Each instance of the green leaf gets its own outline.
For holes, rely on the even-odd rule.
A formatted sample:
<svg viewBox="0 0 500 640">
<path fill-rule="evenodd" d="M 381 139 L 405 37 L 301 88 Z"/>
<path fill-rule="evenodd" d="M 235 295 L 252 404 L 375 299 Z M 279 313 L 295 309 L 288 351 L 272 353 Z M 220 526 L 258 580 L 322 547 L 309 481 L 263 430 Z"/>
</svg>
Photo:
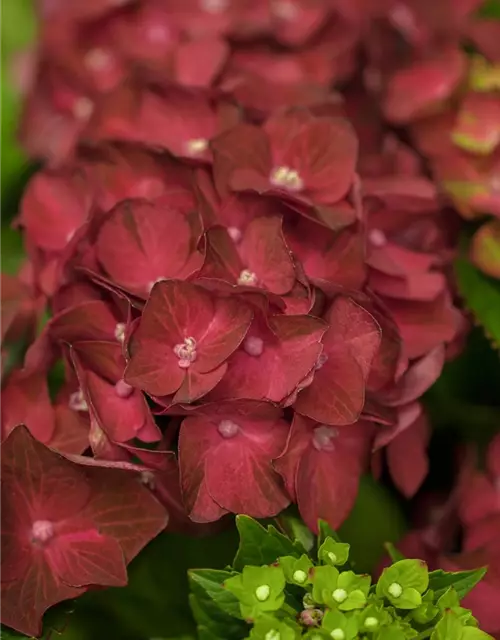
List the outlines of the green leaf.
<svg viewBox="0 0 500 640">
<path fill-rule="evenodd" d="M 302 546 L 304 552 L 308 553 L 313 549 L 315 542 L 315 536 L 305 524 L 299 516 L 294 513 L 297 509 L 295 505 L 291 505 L 287 510 L 279 515 L 276 520 L 286 533 L 293 541 L 296 547 Z"/>
<path fill-rule="evenodd" d="M 429 588 L 433 590 L 437 599 L 445 593 L 450 586 L 454 587 L 460 600 L 464 598 L 484 576 L 486 572 L 487 568 L 480 568 L 475 570 L 455 572 L 446 572 L 442 570 L 436 570 L 429 573 Z"/>
<path fill-rule="evenodd" d="M 500 280 L 496 280 L 487 276 L 473 266 L 468 259 L 461 257 L 455 261 L 455 269 L 459 292 L 464 300 L 465 305 L 472 313 L 477 321 L 483 328 L 486 334 L 497 348 L 500 348 L 500 315 L 497 311 L 500 307 Z"/>
<path fill-rule="evenodd" d="M 2 108 L 1 119 L 1 171 L 3 219 L 7 219 L 14 212 L 10 210 L 13 205 L 11 194 L 6 191 L 19 186 L 19 177 L 26 165 L 27 161 L 16 140 L 17 124 L 22 99 L 13 83 L 14 74 L 10 68 L 12 61 L 12 56 L 34 40 L 36 22 L 33 7 L 33 2 L 29 0 L 5 0 L 1 5 L 1 46 L 2 54 L 1 99 Z"/>
<path fill-rule="evenodd" d="M 1 268 L 3 272 L 13 275 L 17 274 L 20 267 L 25 258 L 25 254 L 23 246 L 22 237 L 19 231 L 7 226 L 2 228 L 1 233 Z"/>
<path fill-rule="evenodd" d="M 326 539 L 329 538 L 333 539 L 336 542 L 340 544 L 341 540 L 339 536 L 329 525 L 326 521 L 320 519 L 318 522 L 318 531 L 319 529 L 318 538 L 318 546 L 321 546 Z"/>
<path fill-rule="evenodd" d="M 479 16 L 487 18 L 495 18 L 500 19 L 500 2 L 497 0 L 486 0 L 479 10 Z"/>
<path fill-rule="evenodd" d="M 293 555 L 292 556 L 298 557 L 304 552 L 300 545 L 296 545 L 288 538 L 271 525 L 266 529 L 255 520 L 247 516 L 239 515 L 236 519 L 236 523 L 240 537 L 240 544 L 234 562 L 234 568 L 238 571 L 242 571 L 245 565 L 253 565 L 257 566 L 267 564 L 271 564 L 276 561 L 281 556 Z"/>
<path fill-rule="evenodd" d="M 461 640 L 462 636 L 463 626 L 457 616 L 451 611 L 447 611 L 437 624 L 431 636 L 431 640 Z"/>
<path fill-rule="evenodd" d="M 224 582 L 234 574 L 228 571 L 208 569 L 201 569 L 199 570 L 190 570 L 188 573 L 191 590 L 199 597 L 207 595 L 215 604 L 219 608 L 229 615 L 236 618 L 241 618 L 240 612 L 239 601 L 231 592 L 224 588 Z"/>
<path fill-rule="evenodd" d="M 245 638 L 248 634 L 249 627 L 243 620 L 235 618 L 219 608 L 212 598 L 206 594 L 203 589 L 198 590 L 196 585 L 189 597 L 189 603 L 194 617 L 198 626 L 198 634 L 200 639 L 209 640 L 226 640 L 224 639 L 239 640 Z"/>
<path fill-rule="evenodd" d="M 395 546 L 395 545 L 390 542 L 385 542 L 384 546 L 387 552 L 393 563 L 405 559 L 405 557 Z"/>
</svg>

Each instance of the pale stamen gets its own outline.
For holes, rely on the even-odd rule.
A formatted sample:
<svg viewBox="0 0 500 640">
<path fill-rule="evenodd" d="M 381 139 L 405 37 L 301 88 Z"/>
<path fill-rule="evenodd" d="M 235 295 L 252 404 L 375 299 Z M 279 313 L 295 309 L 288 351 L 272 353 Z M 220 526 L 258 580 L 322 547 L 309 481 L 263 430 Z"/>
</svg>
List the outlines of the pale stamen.
<svg viewBox="0 0 500 640">
<path fill-rule="evenodd" d="M 304 187 L 304 183 L 297 170 L 285 166 L 274 168 L 270 176 L 270 182 L 275 186 L 280 187 L 293 192 L 301 191 Z"/>
<path fill-rule="evenodd" d="M 123 343 L 125 339 L 125 335 L 126 327 L 125 323 L 116 323 L 114 334 L 115 337 L 118 342 Z"/>
<path fill-rule="evenodd" d="M 299 12 L 298 8 L 295 3 L 288 0 L 276 0 L 272 3 L 271 8 L 272 14 L 276 17 L 283 20 L 290 21 L 297 19 Z"/>
<path fill-rule="evenodd" d="M 376 247 L 381 247 L 385 245 L 387 241 L 386 235 L 382 230 L 378 229 L 373 229 L 368 233 L 369 240 L 372 245 Z"/>
<path fill-rule="evenodd" d="M 249 355 L 255 357 L 259 357 L 263 353 L 264 347 L 264 342 L 261 338 L 254 336 L 249 336 L 244 340 L 243 347 L 244 351 Z"/>
<path fill-rule="evenodd" d="M 186 151 L 189 156 L 197 156 L 203 153 L 207 150 L 208 146 L 208 140 L 203 138 L 199 138 L 195 139 L 191 139 L 185 143 L 185 147 Z"/>
<path fill-rule="evenodd" d="M 176 344 L 173 349 L 174 353 L 179 358 L 178 366 L 185 369 L 189 367 L 196 359 L 197 355 L 196 348 L 196 341 L 193 337 L 189 337 L 184 339 L 183 343 Z"/>
<path fill-rule="evenodd" d="M 110 65 L 112 58 L 111 54 L 105 50 L 101 48 L 94 48 L 89 50 L 85 56 L 84 61 L 85 65 L 90 69 L 96 71 L 100 71 Z"/>
<path fill-rule="evenodd" d="M 131 396 L 134 390 L 135 389 L 121 378 L 115 385 L 115 391 L 116 395 L 120 398 L 125 399 Z"/>
<path fill-rule="evenodd" d="M 229 5 L 229 0 L 200 0 L 199 6 L 201 10 L 214 15 L 221 13 L 228 9 Z"/>
<path fill-rule="evenodd" d="M 31 531 L 31 539 L 33 543 L 44 544 L 48 542 L 54 535 L 54 527 L 52 522 L 45 520 L 38 520 L 33 523 Z"/>
<path fill-rule="evenodd" d="M 334 445 L 332 441 L 338 436 L 338 430 L 332 427 L 326 425 L 322 425 L 314 429 L 313 440 L 313 446 L 318 450 L 332 451 L 334 449 Z"/>
<path fill-rule="evenodd" d="M 218 426 L 218 430 L 221 436 L 225 438 L 232 438 L 236 436 L 239 432 L 240 428 L 238 424 L 230 420 L 225 419 L 221 421 Z"/>
<path fill-rule="evenodd" d="M 87 412 L 89 409 L 83 393 L 81 389 L 78 390 L 70 395 L 68 404 L 69 408 L 75 411 Z"/>
<path fill-rule="evenodd" d="M 248 269 L 243 269 L 238 278 L 237 283 L 240 285 L 253 286 L 257 285 L 258 280 L 256 274 Z"/>
<path fill-rule="evenodd" d="M 236 243 L 239 243 L 242 237 L 242 233 L 240 229 L 236 227 L 228 227 L 227 231 L 232 240 Z"/>
</svg>

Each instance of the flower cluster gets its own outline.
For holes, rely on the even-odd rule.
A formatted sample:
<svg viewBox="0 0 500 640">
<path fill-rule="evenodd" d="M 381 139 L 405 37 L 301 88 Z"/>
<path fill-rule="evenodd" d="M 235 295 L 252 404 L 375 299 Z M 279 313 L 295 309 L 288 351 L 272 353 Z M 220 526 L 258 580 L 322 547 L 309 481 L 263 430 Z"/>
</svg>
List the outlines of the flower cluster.
<svg viewBox="0 0 500 640">
<path fill-rule="evenodd" d="M 305 553 L 299 542 L 290 540 L 275 530 L 259 528 L 243 521 L 238 523 L 241 539 L 235 570 L 218 571 L 198 570 L 190 572 L 193 597 L 198 605 L 209 593 L 217 610 L 214 615 L 196 615 L 199 605 L 192 608 L 202 628 L 215 633 L 220 623 L 225 620 L 226 638 L 230 640 L 297 640 L 302 637 L 311 640 L 353 640 L 357 639 L 396 640 L 427 638 L 434 640 L 487 640 L 490 636 L 477 628 L 477 622 L 470 611 L 460 606 L 460 601 L 468 592 L 475 593 L 474 587 L 485 571 L 447 573 L 440 570 L 430 572 L 423 560 L 399 559 L 384 570 L 374 585 L 370 576 L 356 573 L 349 567 L 349 545 L 339 541 L 333 532 L 321 523 L 316 553 Z M 274 562 L 259 566 L 242 563 L 248 550 L 245 531 L 251 527 L 263 546 L 263 556 L 290 550 L 291 555 L 279 555 Z"/>
<path fill-rule="evenodd" d="M 18 217 L 30 261 L 2 289 L 2 354 L 19 354 L 19 342 L 30 342 L 21 367 L 7 365 L 2 395 L 2 439 L 22 438 L 17 425 L 25 424 L 41 455 L 121 478 L 135 478 L 121 484 L 121 504 L 128 504 L 139 479 L 169 512 L 171 527 L 191 531 L 233 512 L 268 518 L 295 501 L 305 522 L 315 531 L 319 517 L 338 527 L 353 507 L 361 474 L 370 468 L 377 477 L 387 468 L 396 487 L 407 497 L 414 495 L 427 475 L 429 427 L 419 399 L 439 375 L 445 360 L 459 350 L 468 325 L 455 303 L 448 267 L 456 245 L 456 218 L 427 172 L 421 153 L 430 157 L 435 175 L 449 182 L 426 145 L 424 115 L 467 98 L 460 91 L 466 77 L 497 77 L 483 57 L 469 64 L 459 48 L 462 40 L 491 27 L 474 18 L 474 1 L 458 8 L 451 0 L 442 14 L 434 1 L 318 0 L 84 0 L 40 0 L 40 45 L 33 65 L 21 134 L 26 150 L 46 163 L 27 185 Z M 22 620 L 15 596 L 5 622 L 32 634 L 43 609 L 65 595 L 49 587 L 47 599 L 33 607 L 29 621 Z M 480 148 L 493 156 L 493 114 L 478 134 L 456 129 L 458 144 L 480 135 Z M 43 519 L 28 508 L 22 530 L 71 517 L 48 510 Z M 44 575 L 37 560 L 21 572 L 13 555 L 18 584 Z M 85 572 L 69 586 L 80 589 L 107 579 Z M 411 141 L 387 123 L 411 123 Z M 28 465 L 20 466 L 15 481 L 32 482 Z M 54 498 L 43 486 L 39 498 L 42 512 Z M 141 502 L 156 523 L 158 501 Z M 37 538 L 14 535 L 39 553 Z M 100 532 L 91 517 L 81 531 Z M 37 333 L 45 307 L 50 317 Z M 497 96 L 487 94 L 488 112 Z M 497 53 L 482 52 L 492 63 Z M 495 176 L 488 173 L 491 196 Z M 145 543 L 156 531 L 144 532 Z M 367 62 L 359 74 L 360 56 Z"/>
</svg>

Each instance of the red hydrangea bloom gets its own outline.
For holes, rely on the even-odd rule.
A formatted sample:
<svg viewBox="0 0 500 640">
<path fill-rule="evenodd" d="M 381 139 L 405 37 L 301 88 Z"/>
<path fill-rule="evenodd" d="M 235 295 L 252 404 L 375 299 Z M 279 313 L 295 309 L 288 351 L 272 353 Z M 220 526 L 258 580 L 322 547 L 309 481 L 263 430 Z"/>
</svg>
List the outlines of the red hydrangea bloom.
<svg viewBox="0 0 500 640">
<path fill-rule="evenodd" d="M 191 519 L 198 522 L 209 522 L 217 519 L 227 512 L 239 513 L 243 512 L 258 518 L 262 518 L 277 514 L 291 502 L 272 464 L 272 460 L 278 457 L 286 442 L 289 426 L 281 417 L 281 411 L 270 404 L 248 401 L 230 402 L 204 405 L 183 420 L 179 438 L 179 458 L 182 492 Z"/>
<path fill-rule="evenodd" d="M 315 530 L 320 517 L 339 527 L 355 502 L 360 475 L 370 468 L 378 478 L 385 470 L 404 497 L 414 497 L 428 473 L 429 427 L 420 399 L 460 347 L 466 323 L 456 306 L 451 270 L 459 229 L 439 182 L 465 217 L 499 213 L 498 184 L 497 70 L 493 28 L 474 16 L 477 0 L 376 2 L 372 0 L 154 0 L 73 2 L 40 0 L 41 41 L 22 89 L 28 95 L 20 135 L 29 154 L 48 162 L 29 184 L 19 217 L 30 261 L 17 282 L 7 282 L 6 340 L 29 339 L 24 361 L 7 368 L 2 390 L 4 447 L 21 436 L 46 457 L 50 484 L 34 506 L 46 501 L 55 512 L 35 517 L 53 525 L 40 528 L 44 546 L 22 538 L 30 554 L 43 553 L 43 578 L 76 595 L 91 585 L 124 582 L 124 563 L 111 563 L 114 575 L 104 575 L 118 547 L 129 561 L 128 536 L 143 532 L 142 545 L 159 530 L 156 497 L 172 515 L 170 529 L 197 534 L 211 532 L 228 512 L 270 518 L 295 501 L 307 525 Z M 464 551 L 494 555 L 492 535 L 499 525 L 492 492 L 479 517 L 463 517 Z M 406 541 L 434 563 L 447 560 L 453 545 L 437 523 L 424 523 Z M 115 545 L 94 573 L 79 559 L 69 568 L 58 562 L 76 538 Z M 27 605 L 25 614 L 13 598 L 6 622 L 32 633 L 44 609 L 67 593 L 39 590 L 48 600 Z M 7 531 L 32 530 L 30 506 L 7 518 Z M 55 363 L 63 365 L 64 380 L 51 401 L 46 379 Z M 118 505 L 120 531 L 101 525 L 108 504 Z M 70 513 L 71 490 L 86 486 L 86 507 Z M 66 468 L 81 478 L 58 504 L 54 496 L 64 488 Z M 468 64 L 459 44 L 477 41 L 480 54 Z M 45 302 L 51 318 L 35 338 L 35 323 Z M 482 252 L 495 229 L 482 228 L 474 243 Z M 482 481 L 493 491 L 495 470 L 490 463 Z M 465 492 L 459 508 L 469 514 Z"/>
<path fill-rule="evenodd" d="M 143 313 L 139 326 L 130 346 L 131 358 L 125 372 L 126 382 L 153 395 L 161 396 L 174 395 L 174 402 L 190 402 L 202 396 L 215 387 L 226 371 L 228 358 L 236 349 L 245 337 L 252 319 L 252 309 L 236 298 L 225 298 L 212 294 L 200 286 L 185 282 L 172 280 L 157 283 L 153 288 Z"/>
<path fill-rule="evenodd" d="M 214 158 L 214 174 L 217 187 L 222 194 L 228 191 L 252 191 L 277 195 L 303 206 L 334 205 L 346 197 L 354 181 L 357 152 L 356 138 L 350 126 L 344 120 L 322 117 L 315 118 L 305 111 L 296 111 L 269 119 L 262 128 L 246 124 L 237 125 L 211 142 Z M 335 211 L 331 212 L 328 219 L 331 225 L 339 226 L 354 221 L 354 215 L 347 210 L 335 216 Z"/>
<path fill-rule="evenodd" d="M 25 634 L 38 635 L 41 630 L 41 618 L 46 609 L 58 602 L 81 594 L 91 585 L 123 585 L 127 583 L 126 564 L 167 524 L 165 511 L 129 471 L 81 465 L 46 448 L 31 437 L 25 427 L 17 427 L 2 446 L 2 622 Z"/>
</svg>

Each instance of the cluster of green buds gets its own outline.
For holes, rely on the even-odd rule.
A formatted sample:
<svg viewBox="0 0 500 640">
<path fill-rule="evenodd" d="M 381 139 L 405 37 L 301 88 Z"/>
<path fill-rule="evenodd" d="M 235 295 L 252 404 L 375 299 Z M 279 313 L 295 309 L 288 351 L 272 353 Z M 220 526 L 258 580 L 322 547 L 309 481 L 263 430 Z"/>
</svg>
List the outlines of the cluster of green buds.
<svg viewBox="0 0 500 640">
<path fill-rule="evenodd" d="M 200 637 L 212 640 L 295 640 L 301 638 L 312 640 L 400 640 L 429 638 L 433 640 L 486 640 L 492 637 L 480 630 L 471 612 L 460 605 L 460 600 L 474 587 L 484 574 L 484 569 L 452 573 L 439 570 L 430 572 L 425 562 L 415 559 L 405 559 L 392 549 L 393 564 L 385 569 L 375 583 L 370 575 L 354 573 L 349 563 L 349 545 L 340 541 L 334 532 L 321 523 L 319 540 L 307 550 L 297 540 L 292 541 L 271 526 L 267 530 L 250 518 L 239 516 L 240 547 L 233 566 L 224 571 L 198 570 L 191 572 L 192 608 L 199 625 Z M 265 559 L 266 563 L 259 566 L 255 559 Z"/>
</svg>

